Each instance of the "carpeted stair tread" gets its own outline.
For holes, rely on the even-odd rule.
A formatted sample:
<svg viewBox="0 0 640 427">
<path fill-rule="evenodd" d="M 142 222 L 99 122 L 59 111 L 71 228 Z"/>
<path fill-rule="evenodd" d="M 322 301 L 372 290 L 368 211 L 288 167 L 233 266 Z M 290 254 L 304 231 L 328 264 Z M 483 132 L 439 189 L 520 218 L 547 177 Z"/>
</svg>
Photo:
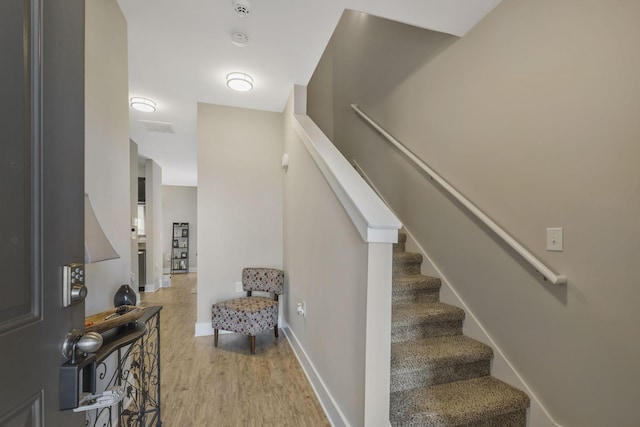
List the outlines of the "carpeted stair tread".
<svg viewBox="0 0 640 427">
<path fill-rule="evenodd" d="M 407 235 L 399 232 L 398 243 L 393 245 L 391 354 L 390 391 L 390 423 L 394 427 L 526 427 L 527 421 L 528 395 L 490 376 L 493 351 L 489 346 L 462 335 L 462 327 L 466 312 L 460 308 L 439 302 L 441 280 L 421 274 L 422 254 L 405 252 Z"/>
<path fill-rule="evenodd" d="M 398 303 L 394 302 L 392 306 L 392 316 L 391 339 L 392 343 L 436 337 L 440 336 L 461 335 L 463 321 L 465 314 L 462 309 L 446 304 L 438 302 L 402 302 Z"/>
<path fill-rule="evenodd" d="M 404 275 L 393 278 L 392 288 L 394 292 L 423 291 L 421 290 L 439 290 L 441 286 L 441 280 L 435 277 L 418 274 L 419 275 Z"/>
<path fill-rule="evenodd" d="M 395 252 L 393 254 L 394 262 L 407 263 L 422 263 L 423 259 L 422 255 L 418 253 L 408 252 Z"/>
<path fill-rule="evenodd" d="M 490 376 L 391 393 L 391 404 L 390 419 L 392 426 L 410 427 L 414 426 L 437 427 L 461 426 L 486 427 L 513 427 L 526 425 L 526 410 L 529 405 L 529 399 L 526 394 Z"/>
<path fill-rule="evenodd" d="M 393 278 L 392 289 L 392 299 L 393 303 L 412 302 L 438 302 L 441 283 L 440 279 L 433 277 L 422 275 L 401 275 Z"/>
<path fill-rule="evenodd" d="M 493 352 L 491 348 L 477 341 L 462 335 L 453 335 L 426 339 L 392 343 L 391 350 L 391 369 L 390 388 L 392 392 L 469 379 L 489 375 Z"/>
<path fill-rule="evenodd" d="M 408 372 L 429 367 L 475 362 L 481 360 L 489 360 L 494 356 L 491 347 L 463 335 L 437 337 L 407 342 L 393 343 L 391 349 L 391 356 L 392 372 Z"/>
<path fill-rule="evenodd" d="M 393 305 L 392 310 L 392 325 L 397 326 L 414 325 L 424 323 L 431 323 L 443 321 L 452 321 L 463 320 L 465 316 L 464 310 L 451 305 L 439 302 L 427 302 L 423 303 L 398 303 Z"/>
</svg>

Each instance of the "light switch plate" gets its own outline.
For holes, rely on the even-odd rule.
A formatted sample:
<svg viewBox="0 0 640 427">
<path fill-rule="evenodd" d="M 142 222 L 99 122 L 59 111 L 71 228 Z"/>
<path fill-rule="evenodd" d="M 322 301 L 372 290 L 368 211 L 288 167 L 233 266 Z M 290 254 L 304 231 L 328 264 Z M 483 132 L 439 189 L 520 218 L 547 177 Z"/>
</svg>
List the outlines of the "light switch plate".
<svg viewBox="0 0 640 427">
<path fill-rule="evenodd" d="M 556 251 L 560 252 L 563 251 L 563 229 L 559 227 L 555 227 L 553 228 L 547 228 L 546 240 L 547 244 L 547 251 Z"/>
<path fill-rule="evenodd" d="M 242 282 L 236 282 L 235 284 L 236 288 L 236 292 L 243 292 L 243 289 Z"/>
</svg>

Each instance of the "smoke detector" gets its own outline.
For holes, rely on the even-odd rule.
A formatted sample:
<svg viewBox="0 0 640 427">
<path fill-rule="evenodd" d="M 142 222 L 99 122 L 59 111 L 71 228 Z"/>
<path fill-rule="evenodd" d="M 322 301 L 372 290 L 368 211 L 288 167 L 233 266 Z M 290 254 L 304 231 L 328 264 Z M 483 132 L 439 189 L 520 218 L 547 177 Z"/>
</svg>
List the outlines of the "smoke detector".
<svg viewBox="0 0 640 427">
<path fill-rule="evenodd" d="M 248 43 L 248 39 L 247 35 L 241 32 L 235 32 L 231 34 L 232 43 L 235 45 L 239 47 L 245 47 Z"/>
<path fill-rule="evenodd" d="M 233 0 L 233 8 L 236 14 L 241 17 L 246 17 L 250 12 L 250 3 L 246 0 Z"/>
</svg>

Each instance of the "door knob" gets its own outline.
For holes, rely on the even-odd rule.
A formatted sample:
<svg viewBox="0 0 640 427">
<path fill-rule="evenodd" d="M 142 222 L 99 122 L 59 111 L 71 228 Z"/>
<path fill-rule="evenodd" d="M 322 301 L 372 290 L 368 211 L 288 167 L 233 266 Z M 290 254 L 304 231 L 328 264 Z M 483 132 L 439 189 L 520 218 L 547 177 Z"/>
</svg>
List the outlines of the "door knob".
<svg viewBox="0 0 640 427">
<path fill-rule="evenodd" d="M 98 350 L 102 346 L 103 340 L 102 336 L 96 332 L 89 332 L 85 333 L 78 329 L 73 329 L 66 335 L 62 345 L 62 352 L 63 356 L 71 359 L 70 364 L 76 364 L 77 362 L 76 356 L 79 349 L 83 354 L 92 353 Z"/>
</svg>

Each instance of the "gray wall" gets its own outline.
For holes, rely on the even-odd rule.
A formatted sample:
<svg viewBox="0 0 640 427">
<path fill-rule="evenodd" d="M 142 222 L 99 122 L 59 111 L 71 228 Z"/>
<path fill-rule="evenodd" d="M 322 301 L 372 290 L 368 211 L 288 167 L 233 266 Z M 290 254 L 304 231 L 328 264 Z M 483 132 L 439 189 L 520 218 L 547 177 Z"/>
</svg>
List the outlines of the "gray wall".
<svg viewBox="0 0 640 427">
<path fill-rule="evenodd" d="M 163 222 L 162 181 L 162 168 L 154 161 L 148 158 L 145 162 L 145 205 L 146 259 L 146 290 L 151 291 L 157 290 L 161 286 L 161 282 L 163 259 L 163 232 L 164 226 Z"/>
<path fill-rule="evenodd" d="M 500 348 L 558 424 L 570 426 L 635 425 L 639 378 L 640 342 L 636 328 L 640 320 L 635 268 L 640 252 L 640 169 L 636 164 L 640 154 L 640 100 L 640 50 L 636 49 L 640 34 L 640 3 L 629 1 L 612 3 L 563 0 L 552 2 L 506 0 L 461 40 L 373 18 L 360 19 L 354 14 L 345 15 L 320 64 L 309 85 L 309 111 L 346 155 L 360 164 Z M 529 266 L 407 163 L 349 109 L 349 103 L 356 103 L 554 270 L 569 277 L 569 285 L 557 288 L 544 282 Z M 556 253 L 545 251 L 545 228 L 559 226 L 565 229 L 565 251 Z"/>
<path fill-rule="evenodd" d="M 138 145 L 130 139 L 130 156 L 129 160 L 130 172 L 130 214 L 131 220 L 129 224 L 129 229 L 131 232 L 130 240 L 131 248 L 131 271 L 135 278 L 135 286 L 132 287 L 137 291 L 140 285 L 139 282 L 139 271 L 138 246 L 137 225 L 133 225 L 133 220 L 137 218 L 138 183 Z"/>
<path fill-rule="evenodd" d="M 292 102 L 291 98 L 285 114 L 285 151 L 289 156 L 289 167 L 284 177 L 284 262 L 286 274 L 285 321 L 323 384 L 315 387 L 323 400 L 332 420 L 340 426 L 341 416 L 333 412 L 331 401 L 335 402 L 348 424 L 354 426 L 364 425 L 365 342 L 368 248 L 343 207 L 291 124 Z M 306 302 L 307 316 L 303 317 L 296 314 L 297 302 Z M 324 397 L 324 388 L 332 396 L 331 400 Z"/>
<path fill-rule="evenodd" d="M 211 330 L 211 303 L 243 295 L 235 292 L 235 283 L 241 280 L 242 268 L 252 266 L 282 268 L 282 173 L 280 168 L 282 151 L 282 114 L 199 103 L 198 108 L 198 180 L 197 211 L 199 235 L 197 250 L 199 259 L 198 276 L 198 306 L 197 323 Z"/>
<path fill-rule="evenodd" d="M 163 234 L 165 237 L 163 243 L 163 268 L 166 273 L 172 268 L 169 259 L 171 255 L 173 228 L 173 222 L 185 222 L 189 223 L 189 270 L 195 272 L 197 269 L 197 187 L 183 186 L 163 186 L 163 215 L 164 227 Z"/>
<path fill-rule="evenodd" d="M 96 215 L 106 235 L 121 258 L 87 265 L 86 269 L 88 293 L 86 308 L 87 316 L 113 307 L 113 296 L 122 283 L 130 283 L 131 263 L 130 213 L 129 130 L 128 107 L 128 74 L 127 29 L 126 22 L 117 2 L 109 0 L 97 0 L 86 3 L 85 88 L 85 191 L 89 196 Z"/>
</svg>

